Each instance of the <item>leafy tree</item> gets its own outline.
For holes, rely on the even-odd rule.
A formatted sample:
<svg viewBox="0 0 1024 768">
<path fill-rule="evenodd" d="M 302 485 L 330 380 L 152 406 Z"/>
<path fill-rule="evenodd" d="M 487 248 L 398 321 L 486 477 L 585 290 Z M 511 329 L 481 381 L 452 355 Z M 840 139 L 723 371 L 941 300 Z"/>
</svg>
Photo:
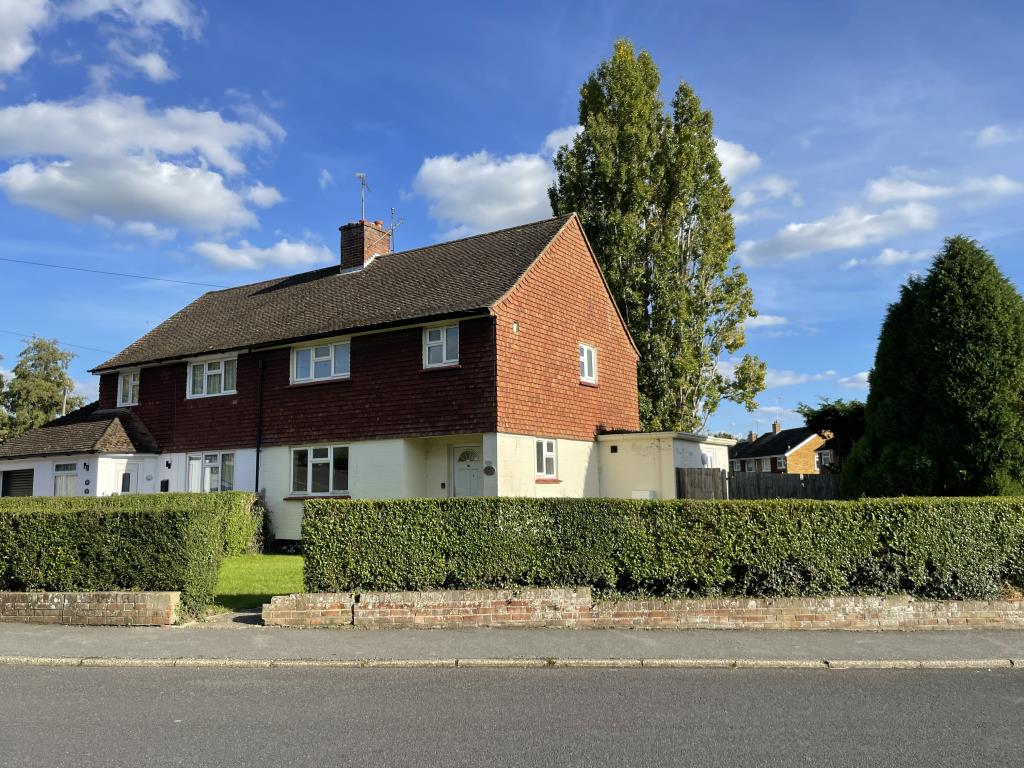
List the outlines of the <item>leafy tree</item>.
<svg viewBox="0 0 1024 768">
<path fill-rule="evenodd" d="M 806 426 L 815 430 L 820 434 L 827 432 L 832 433 L 836 451 L 841 459 L 849 456 L 852 446 L 865 432 L 865 403 L 858 400 L 846 401 L 842 399 L 831 400 L 823 397 L 816 407 L 801 403 L 795 410 L 804 418 Z"/>
<path fill-rule="evenodd" d="M 557 179 L 548 192 L 555 215 L 576 211 L 598 256 L 612 292 L 641 353 L 638 374 L 641 421 L 646 429 L 701 429 L 724 397 L 754 410 L 756 394 L 764 388 L 765 364 L 748 354 L 737 364 L 722 365 L 721 356 L 737 352 L 744 344 L 743 322 L 756 314 L 746 276 L 728 261 L 735 248 L 731 193 L 716 156 L 712 117 L 686 83 L 679 85 L 667 114 L 659 93 L 660 75 L 648 52 L 635 53 L 628 40 L 618 40 L 611 58 L 601 63 L 582 86 L 579 108 L 580 134 L 554 157 Z"/>
<path fill-rule="evenodd" d="M 880 335 L 865 413 L 865 434 L 855 445 L 843 471 L 842 490 L 847 496 L 1020 494 L 1024 486 L 1024 300 L 997 267 L 991 256 L 973 240 L 959 235 L 948 239 L 924 278 L 912 277 L 902 289 L 899 300 L 890 307 Z"/>
<path fill-rule="evenodd" d="M 2 372 L 0 372 L 0 444 L 8 437 L 10 427 L 10 418 L 4 406 L 5 378 Z M 3 356 L 0 356 L 0 360 L 2 360 Z"/>
<path fill-rule="evenodd" d="M 75 384 L 67 372 L 70 362 L 75 357 L 74 353 L 61 349 L 56 341 L 34 336 L 27 341 L 12 372 L 12 377 L 0 396 L 3 408 L 9 413 L 8 437 L 12 437 L 42 425 L 64 412 L 68 412 L 85 404 L 84 398 L 71 394 Z"/>
</svg>

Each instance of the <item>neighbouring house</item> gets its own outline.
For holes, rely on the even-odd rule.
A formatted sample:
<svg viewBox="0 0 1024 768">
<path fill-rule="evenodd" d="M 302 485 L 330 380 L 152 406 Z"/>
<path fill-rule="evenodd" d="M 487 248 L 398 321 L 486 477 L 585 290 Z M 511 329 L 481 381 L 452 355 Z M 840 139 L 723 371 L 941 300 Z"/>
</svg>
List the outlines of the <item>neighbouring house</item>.
<svg viewBox="0 0 1024 768">
<path fill-rule="evenodd" d="M 752 432 L 747 440 L 738 442 L 729 449 L 729 460 L 732 473 L 758 472 L 763 473 L 821 474 L 824 467 L 831 464 L 833 454 L 827 446 L 830 435 L 823 436 L 811 428 L 801 427 L 783 430 L 777 420 L 772 430 L 758 437 Z"/>
<path fill-rule="evenodd" d="M 300 539 L 303 501 L 312 497 L 419 497 L 459 495 L 674 496 L 660 477 L 640 475 L 632 456 L 658 452 L 678 466 L 727 466 L 721 440 L 671 433 L 631 437 L 639 427 L 636 369 L 638 355 L 577 217 L 570 215 L 403 252 L 390 252 L 390 235 L 380 222 L 361 221 L 340 227 L 340 265 L 205 294 L 92 371 L 100 376 L 100 401 L 0 446 L 3 495 L 65 495 L 254 489 L 263 492 L 277 538 Z"/>
</svg>

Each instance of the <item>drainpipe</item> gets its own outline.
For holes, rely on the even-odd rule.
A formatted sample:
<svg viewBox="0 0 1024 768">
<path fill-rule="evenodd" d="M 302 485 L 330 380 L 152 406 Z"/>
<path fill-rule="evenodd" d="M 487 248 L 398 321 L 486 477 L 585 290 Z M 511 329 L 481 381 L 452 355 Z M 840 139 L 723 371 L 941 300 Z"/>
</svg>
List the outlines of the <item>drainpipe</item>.
<svg viewBox="0 0 1024 768">
<path fill-rule="evenodd" d="M 256 455 L 255 464 L 255 483 L 254 492 L 258 494 L 260 490 L 260 465 L 262 430 L 262 413 L 263 391 L 264 365 L 264 358 L 261 356 L 258 361 L 258 371 L 256 401 L 255 442 Z"/>
</svg>

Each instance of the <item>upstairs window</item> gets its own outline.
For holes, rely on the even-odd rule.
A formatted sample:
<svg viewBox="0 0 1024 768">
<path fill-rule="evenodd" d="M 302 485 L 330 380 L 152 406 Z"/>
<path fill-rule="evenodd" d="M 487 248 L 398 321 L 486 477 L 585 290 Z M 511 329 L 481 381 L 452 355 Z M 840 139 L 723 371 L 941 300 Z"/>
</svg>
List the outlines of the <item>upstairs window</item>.
<svg viewBox="0 0 1024 768">
<path fill-rule="evenodd" d="M 292 478 L 291 489 L 293 494 L 312 495 L 347 494 L 349 490 L 349 450 L 347 446 L 299 447 L 292 450 Z"/>
<path fill-rule="evenodd" d="M 139 401 L 139 379 L 140 373 L 138 369 L 121 373 L 118 380 L 118 397 L 117 401 L 119 407 L 125 407 L 137 405 Z"/>
<path fill-rule="evenodd" d="M 207 492 L 230 491 L 234 489 L 234 453 L 208 453 L 188 456 L 188 490 L 192 492 Z"/>
<path fill-rule="evenodd" d="M 425 328 L 423 332 L 423 356 L 425 368 L 455 365 L 459 363 L 459 325 Z"/>
<path fill-rule="evenodd" d="M 350 377 L 350 341 L 296 348 L 293 352 L 292 379 L 293 383 L 346 378 Z"/>
<path fill-rule="evenodd" d="M 556 441 L 549 439 L 536 439 L 536 476 L 539 478 L 557 478 Z"/>
<path fill-rule="evenodd" d="M 586 383 L 597 384 L 596 351 L 594 347 L 586 344 L 579 344 L 579 355 L 580 381 Z"/>
<path fill-rule="evenodd" d="M 194 362 L 189 365 L 189 382 L 188 397 L 195 398 L 224 395 L 236 393 L 236 380 L 237 360 L 233 358 L 225 358 Z"/>
</svg>

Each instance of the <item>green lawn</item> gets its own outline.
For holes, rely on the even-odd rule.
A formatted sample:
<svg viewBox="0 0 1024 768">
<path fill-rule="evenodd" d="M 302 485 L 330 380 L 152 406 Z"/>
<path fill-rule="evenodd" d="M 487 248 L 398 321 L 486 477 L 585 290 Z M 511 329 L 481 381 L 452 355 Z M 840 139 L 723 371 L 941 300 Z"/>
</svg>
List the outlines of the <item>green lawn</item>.
<svg viewBox="0 0 1024 768">
<path fill-rule="evenodd" d="M 268 602 L 271 596 L 303 592 L 302 568 L 304 559 L 298 555 L 244 555 L 224 558 L 221 568 L 215 601 L 216 605 L 228 610 L 238 610 L 248 608 L 257 608 Z"/>
</svg>

